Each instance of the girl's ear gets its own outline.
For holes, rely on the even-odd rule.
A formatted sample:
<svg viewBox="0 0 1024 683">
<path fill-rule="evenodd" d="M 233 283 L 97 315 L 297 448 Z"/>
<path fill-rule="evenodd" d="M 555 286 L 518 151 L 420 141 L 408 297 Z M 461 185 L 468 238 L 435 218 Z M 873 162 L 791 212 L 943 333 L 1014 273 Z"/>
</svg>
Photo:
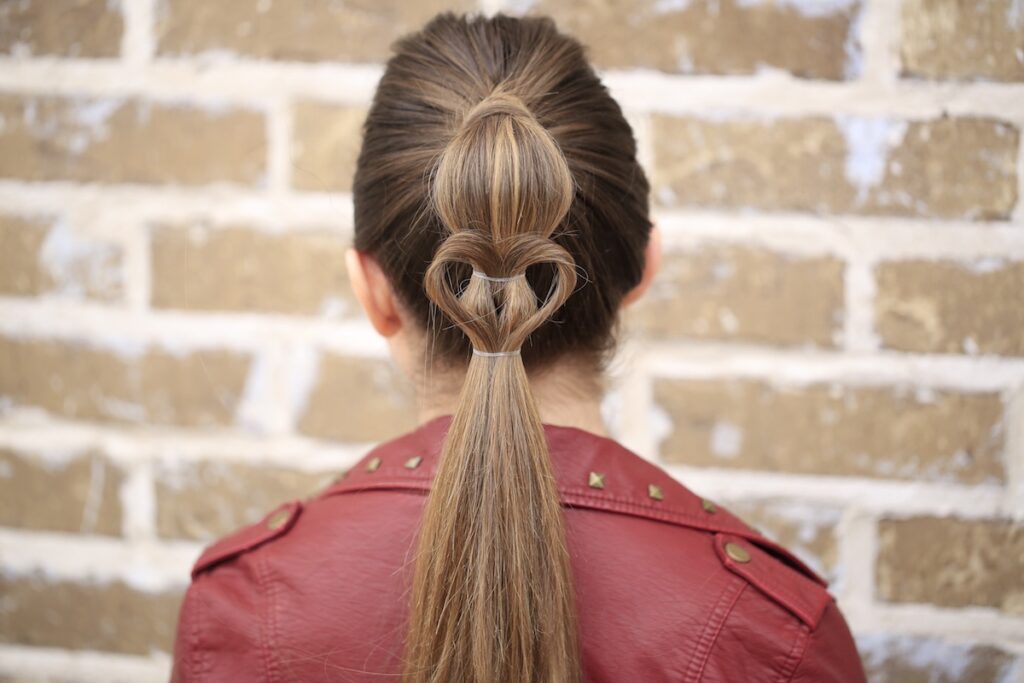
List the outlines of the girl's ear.
<svg viewBox="0 0 1024 683">
<path fill-rule="evenodd" d="M 662 257 L 662 244 L 660 228 L 655 221 L 652 227 L 645 253 L 645 264 L 641 281 L 624 296 L 621 306 L 626 307 L 641 297 L 648 289 L 660 269 Z"/>
<path fill-rule="evenodd" d="M 345 257 L 346 267 L 352 291 L 362 307 L 367 317 L 377 332 L 383 337 L 388 338 L 396 334 L 402 327 L 402 321 L 398 312 L 397 298 L 389 280 L 373 257 L 350 247 L 346 250 Z"/>
</svg>

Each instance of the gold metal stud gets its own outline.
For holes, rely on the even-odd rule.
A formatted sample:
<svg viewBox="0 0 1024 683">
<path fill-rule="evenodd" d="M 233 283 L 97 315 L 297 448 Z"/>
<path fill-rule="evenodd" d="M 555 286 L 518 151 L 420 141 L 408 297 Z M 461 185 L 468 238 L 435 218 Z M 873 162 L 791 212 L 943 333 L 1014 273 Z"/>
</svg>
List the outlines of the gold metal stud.
<svg viewBox="0 0 1024 683">
<path fill-rule="evenodd" d="M 408 469 L 415 469 L 421 464 L 422 460 L 422 456 L 414 456 L 406 461 L 403 466 Z"/>
<path fill-rule="evenodd" d="M 725 546 L 726 553 L 730 558 L 739 563 L 745 563 L 749 562 L 751 558 L 749 552 L 742 546 L 736 543 L 729 542 Z"/>
<path fill-rule="evenodd" d="M 589 475 L 588 485 L 592 488 L 601 489 L 605 488 L 605 474 L 591 471 Z"/>
<path fill-rule="evenodd" d="M 651 499 L 659 501 L 663 500 L 663 493 L 660 487 L 653 484 L 649 484 L 648 489 L 648 494 Z"/>
<path fill-rule="evenodd" d="M 367 462 L 366 466 L 366 470 L 370 472 L 375 472 L 379 468 L 382 463 L 381 457 L 373 457 Z"/>
<path fill-rule="evenodd" d="M 288 509 L 283 509 L 276 512 L 267 520 L 266 525 L 268 529 L 273 530 L 279 529 L 289 521 L 291 517 L 291 511 Z"/>
<path fill-rule="evenodd" d="M 715 503 L 708 499 L 702 499 L 701 505 L 704 511 L 710 514 L 716 513 L 717 509 Z"/>
</svg>

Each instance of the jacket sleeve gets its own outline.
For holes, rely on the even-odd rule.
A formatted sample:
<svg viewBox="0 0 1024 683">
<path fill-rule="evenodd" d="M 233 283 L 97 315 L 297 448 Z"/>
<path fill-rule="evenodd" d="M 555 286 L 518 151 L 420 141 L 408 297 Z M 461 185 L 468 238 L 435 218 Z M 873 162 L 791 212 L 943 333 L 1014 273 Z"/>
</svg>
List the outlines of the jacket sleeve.
<svg viewBox="0 0 1024 683">
<path fill-rule="evenodd" d="M 809 635 L 803 656 L 790 679 L 790 683 L 864 683 L 866 679 L 861 660 L 854 641 L 847 624 L 834 600 L 829 605 L 817 627 Z"/>
<path fill-rule="evenodd" d="M 268 671 L 270 663 L 265 622 L 266 599 L 259 573 L 251 562 L 231 562 L 197 575 L 186 592 L 179 614 L 173 653 L 171 683 L 220 683 L 269 680 Z"/>
</svg>

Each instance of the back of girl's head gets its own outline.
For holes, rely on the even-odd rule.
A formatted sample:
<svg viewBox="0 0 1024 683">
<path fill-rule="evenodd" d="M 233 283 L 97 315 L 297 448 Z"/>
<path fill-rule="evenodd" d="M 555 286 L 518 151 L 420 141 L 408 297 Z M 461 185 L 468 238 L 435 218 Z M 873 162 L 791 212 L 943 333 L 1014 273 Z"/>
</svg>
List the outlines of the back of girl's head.
<svg viewBox="0 0 1024 683">
<path fill-rule="evenodd" d="M 583 47 L 544 17 L 459 16 L 446 11 L 395 44 L 368 115 L 354 183 L 355 248 L 375 257 L 415 324 L 428 333 L 428 363 L 465 369 L 466 374 L 419 530 L 404 667 L 406 681 L 502 683 L 576 681 L 582 676 L 572 575 L 559 497 L 545 434 L 526 372 L 570 360 L 602 369 L 613 350 L 619 308 L 625 294 L 641 281 L 650 229 L 647 180 L 636 158 L 636 143 L 623 114 L 587 62 Z"/>
<path fill-rule="evenodd" d="M 472 112 L 483 118 L 490 109 L 517 106 L 551 136 L 563 154 L 574 184 L 570 206 L 550 237 L 573 257 L 581 280 L 554 319 L 533 332 L 522 349 L 525 366 L 536 369 L 571 355 L 576 360 L 606 361 L 614 346 L 617 312 L 624 295 L 642 279 L 644 249 L 651 227 L 648 211 L 649 183 L 636 158 L 636 141 L 622 111 L 588 63 L 582 45 L 559 31 L 548 17 L 463 16 L 443 12 L 419 31 L 398 41 L 378 87 L 366 124 L 354 182 L 355 248 L 375 256 L 403 303 L 430 337 L 431 361 L 447 365 L 464 365 L 470 352 L 470 338 L 432 308 L 424 287 L 425 272 L 449 230 L 430 199 L 440 182 L 460 182 L 466 179 L 441 177 L 436 166 L 448 147 L 465 133 Z M 470 221 L 453 229 L 492 229 L 482 196 L 470 199 L 466 192 L 488 193 L 489 188 L 449 187 L 456 197 L 478 202 L 446 218 Z M 551 287 L 552 269 L 531 267 L 527 275 L 534 291 L 542 295 Z M 455 263 L 450 273 L 454 282 L 463 282 L 472 274 L 469 265 Z M 533 204 L 545 199 L 524 186 L 520 201 Z M 450 159 L 454 171 L 462 164 L 471 160 Z M 556 194 L 561 188 L 536 188 Z"/>
</svg>

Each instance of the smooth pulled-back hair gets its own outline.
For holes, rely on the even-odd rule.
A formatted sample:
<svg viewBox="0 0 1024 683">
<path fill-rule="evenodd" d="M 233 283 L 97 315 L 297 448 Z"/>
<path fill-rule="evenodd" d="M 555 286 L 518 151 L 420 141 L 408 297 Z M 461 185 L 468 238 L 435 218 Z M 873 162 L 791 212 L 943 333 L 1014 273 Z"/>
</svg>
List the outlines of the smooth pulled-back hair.
<svg viewBox="0 0 1024 683">
<path fill-rule="evenodd" d="M 396 42 L 366 120 L 354 184 L 355 248 L 374 256 L 395 289 L 401 304 L 429 336 L 425 351 L 434 367 L 465 368 L 465 377 L 418 534 L 403 674 L 406 682 L 577 682 L 582 676 L 571 566 L 559 498 L 540 416 L 529 385 L 529 376 L 566 360 L 603 371 L 614 347 L 623 296 L 641 281 L 650 229 L 647 179 L 636 159 L 636 142 L 622 111 L 589 65 L 583 47 L 546 18 L 443 14 Z"/>
</svg>

